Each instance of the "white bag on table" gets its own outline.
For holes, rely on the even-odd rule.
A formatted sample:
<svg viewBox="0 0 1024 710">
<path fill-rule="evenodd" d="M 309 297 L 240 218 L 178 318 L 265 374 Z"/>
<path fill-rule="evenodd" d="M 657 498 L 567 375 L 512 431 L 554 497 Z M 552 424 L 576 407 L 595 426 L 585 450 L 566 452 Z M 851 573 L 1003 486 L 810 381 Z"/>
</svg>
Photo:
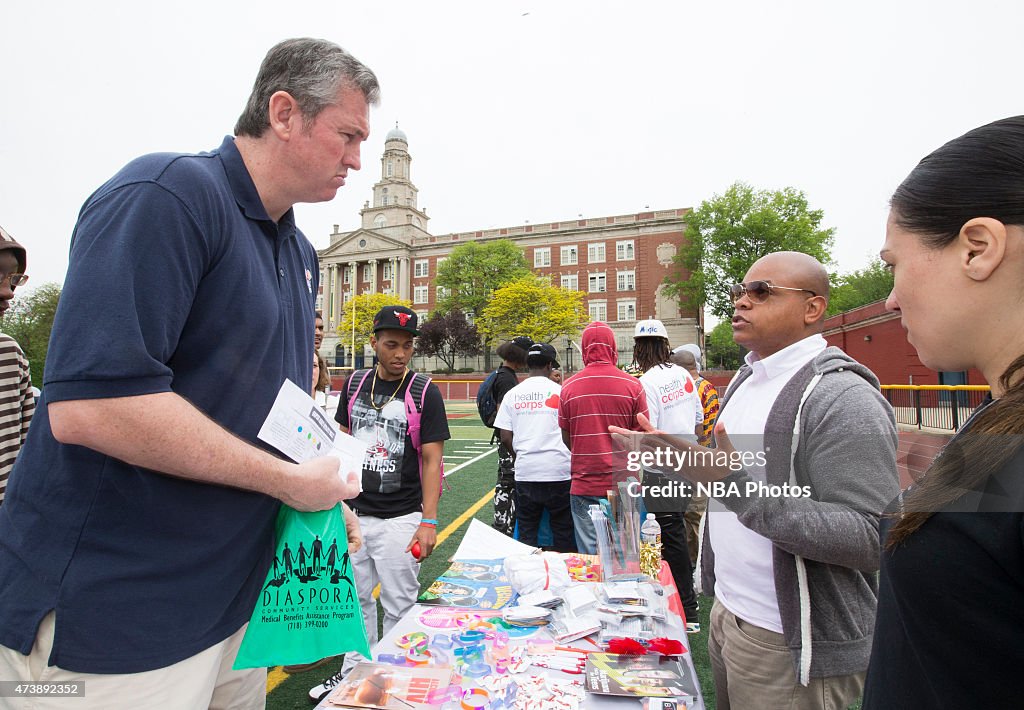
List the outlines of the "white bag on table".
<svg viewBox="0 0 1024 710">
<path fill-rule="evenodd" d="M 541 591 L 548 591 L 558 594 L 571 583 L 567 567 L 559 553 L 551 552 L 544 552 L 539 554 L 525 555 L 513 555 L 505 558 L 504 569 L 511 585 L 520 595 Z"/>
</svg>

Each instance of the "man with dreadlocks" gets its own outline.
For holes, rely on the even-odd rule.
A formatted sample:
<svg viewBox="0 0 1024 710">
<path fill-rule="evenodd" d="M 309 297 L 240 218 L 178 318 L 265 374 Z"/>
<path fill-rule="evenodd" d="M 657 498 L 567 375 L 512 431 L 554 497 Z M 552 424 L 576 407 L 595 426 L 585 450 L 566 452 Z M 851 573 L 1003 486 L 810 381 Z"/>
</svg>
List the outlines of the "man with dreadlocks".
<svg viewBox="0 0 1024 710">
<path fill-rule="evenodd" d="M 671 351 L 665 327 L 660 320 L 649 319 L 637 322 L 634 333 L 634 367 L 641 372 L 640 381 L 645 391 L 651 424 L 661 431 L 695 439 L 703 423 L 703 413 L 695 383 L 687 370 L 671 362 Z M 700 629 L 697 598 L 693 586 L 693 568 L 690 560 L 684 514 L 689 497 L 645 497 L 645 505 L 648 511 L 654 513 L 662 531 L 662 556 L 669 565 L 683 605 L 688 633 L 698 633 Z M 644 469 L 644 487 L 662 486 L 670 481 L 665 474 L 656 469 Z"/>
</svg>

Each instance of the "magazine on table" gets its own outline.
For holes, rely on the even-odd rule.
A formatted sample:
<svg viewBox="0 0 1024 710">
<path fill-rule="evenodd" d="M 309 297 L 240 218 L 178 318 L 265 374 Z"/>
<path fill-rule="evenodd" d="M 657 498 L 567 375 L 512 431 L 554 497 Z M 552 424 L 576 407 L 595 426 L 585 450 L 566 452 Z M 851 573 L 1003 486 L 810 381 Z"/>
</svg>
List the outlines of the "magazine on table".
<svg viewBox="0 0 1024 710">
<path fill-rule="evenodd" d="M 504 571 L 503 560 L 453 560 L 449 569 L 445 572 L 420 595 L 418 602 L 425 605 L 442 606 L 469 609 L 495 610 L 504 608 L 514 600 L 516 595 Z"/>
<path fill-rule="evenodd" d="M 588 654 L 585 672 L 587 690 L 591 693 L 635 697 L 651 697 L 696 698 L 698 693 L 696 683 L 683 659 L 678 657 L 651 654 L 641 655 L 621 655 L 601 653 Z"/>
<path fill-rule="evenodd" d="M 425 710 L 436 708 L 437 704 L 427 700 L 432 691 L 444 688 L 450 684 L 452 673 L 450 668 L 430 666 L 400 666 L 364 661 L 355 666 L 349 674 L 327 697 L 327 706 L 344 707 L 375 708 L 382 710 Z"/>
</svg>

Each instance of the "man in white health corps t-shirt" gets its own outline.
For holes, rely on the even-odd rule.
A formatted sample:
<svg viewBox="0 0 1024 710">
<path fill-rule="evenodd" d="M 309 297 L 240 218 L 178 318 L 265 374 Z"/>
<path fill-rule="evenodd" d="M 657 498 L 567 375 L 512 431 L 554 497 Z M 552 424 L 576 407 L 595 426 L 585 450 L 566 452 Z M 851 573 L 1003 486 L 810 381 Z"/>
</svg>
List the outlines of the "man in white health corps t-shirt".
<svg viewBox="0 0 1024 710">
<path fill-rule="evenodd" d="M 559 367 L 553 345 L 539 343 L 529 349 L 527 359 L 529 377 L 506 393 L 499 407 L 494 424 L 502 443 L 513 453 L 517 502 L 516 513 L 519 539 L 526 544 L 536 546 L 538 531 L 543 512 L 547 509 L 554 539 L 553 548 L 561 552 L 576 552 L 576 546 L 570 502 L 570 453 L 563 441 L 557 421 L 561 387 L 550 378 L 552 370 Z"/>
<path fill-rule="evenodd" d="M 645 391 L 651 424 L 656 428 L 667 433 L 687 437 L 696 442 L 696 435 L 703 422 L 703 411 L 695 383 L 687 370 L 669 362 L 671 351 L 665 327 L 659 320 L 650 319 L 637 322 L 634 335 L 634 364 L 644 373 L 639 379 Z M 654 513 L 662 531 L 662 557 L 668 563 L 680 595 L 687 623 L 687 632 L 694 633 L 699 632 L 698 603 L 693 587 L 693 571 L 689 556 L 684 515 L 689 497 L 656 497 L 648 494 L 644 499 L 647 510 Z M 683 481 L 676 476 L 665 476 L 658 471 L 644 470 L 644 486 L 662 487 L 673 480 Z"/>
</svg>

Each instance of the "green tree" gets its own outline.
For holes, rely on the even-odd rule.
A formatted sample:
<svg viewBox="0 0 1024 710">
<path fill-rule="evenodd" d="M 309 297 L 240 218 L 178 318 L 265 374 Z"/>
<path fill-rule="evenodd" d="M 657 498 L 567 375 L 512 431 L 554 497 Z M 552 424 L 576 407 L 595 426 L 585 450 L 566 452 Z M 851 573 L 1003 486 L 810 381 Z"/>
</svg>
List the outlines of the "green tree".
<svg viewBox="0 0 1024 710">
<path fill-rule="evenodd" d="M 488 340 L 507 339 L 522 335 L 529 336 L 536 342 L 548 342 L 561 335 L 575 336 L 580 332 L 588 319 L 583 302 L 584 294 L 579 291 L 562 289 L 551 285 L 549 279 L 531 274 L 510 283 L 496 290 L 478 321 L 479 330 Z"/>
<path fill-rule="evenodd" d="M 494 291 L 508 283 L 531 273 L 522 249 L 510 240 L 503 239 L 486 243 L 470 242 L 454 248 L 449 256 L 438 268 L 436 285 L 445 289 L 445 295 L 439 300 L 438 309 L 445 312 L 457 309 L 476 318 L 482 314 Z"/>
<path fill-rule="evenodd" d="M 455 356 L 475 356 L 481 352 L 480 339 L 476 326 L 468 323 L 464 314 L 457 309 L 444 313 L 435 310 L 427 320 L 420 326 L 420 334 L 416 342 L 416 354 L 428 356 L 435 356 L 444 362 L 450 371 L 455 370 Z"/>
<path fill-rule="evenodd" d="M 411 307 L 411 302 L 390 294 L 375 293 L 356 295 L 342 306 L 343 314 L 341 322 L 337 329 L 338 336 L 347 347 L 351 347 L 353 334 L 353 311 L 355 315 L 355 347 L 357 352 L 361 352 L 361 348 L 368 343 L 372 335 L 373 317 L 382 308 L 386 306 L 402 306 Z"/>
<path fill-rule="evenodd" d="M 706 347 L 705 355 L 708 369 L 736 370 L 742 365 L 742 354 L 740 346 L 733 340 L 731 321 L 726 320 L 719 323 L 707 334 L 705 343 Z"/>
<path fill-rule="evenodd" d="M 832 315 L 856 308 L 888 297 L 893 287 L 893 275 L 883 262 L 876 257 L 865 268 L 837 277 L 834 281 L 827 315 Z"/>
<path fill-rule="evenodd" d="M 15 339 L 21 347 L 30 363 L 31 376 L 33 385 L 42 387 L 43 375 L 49 340 L 61 291 L 60 285 L 55 283 L 46 283 L 24 295 L 19 292 L 17 297 L 12 301 L 10 308 L 0 320 L 0 330 Z"/>
<path fill-rule="evenodd" d="M 675 293 L 683 304 L 698 308 L 705 305 L 716 317 L 725 318 L 732 314 L 732 304 L 728 292 L 729 285 L 743 280 L 745 273 L 756 260 L 769 253 L 780 251 L 796 251 L 810 254 L 826 265 L 831 262 L 830 252 L 834 238 L 834 229 L 820 227 L 824 215 L 821 210 L 811 210 L 804 193 L 791 187 L 776 191 L 756 190 L 742 182 L 736 182 L 722 195 L 715 195 L 687 215 L 687 241 L 676 256 L 676 261 L 690 277 L 667 281 L 670 293 Z"/>
</svg>

